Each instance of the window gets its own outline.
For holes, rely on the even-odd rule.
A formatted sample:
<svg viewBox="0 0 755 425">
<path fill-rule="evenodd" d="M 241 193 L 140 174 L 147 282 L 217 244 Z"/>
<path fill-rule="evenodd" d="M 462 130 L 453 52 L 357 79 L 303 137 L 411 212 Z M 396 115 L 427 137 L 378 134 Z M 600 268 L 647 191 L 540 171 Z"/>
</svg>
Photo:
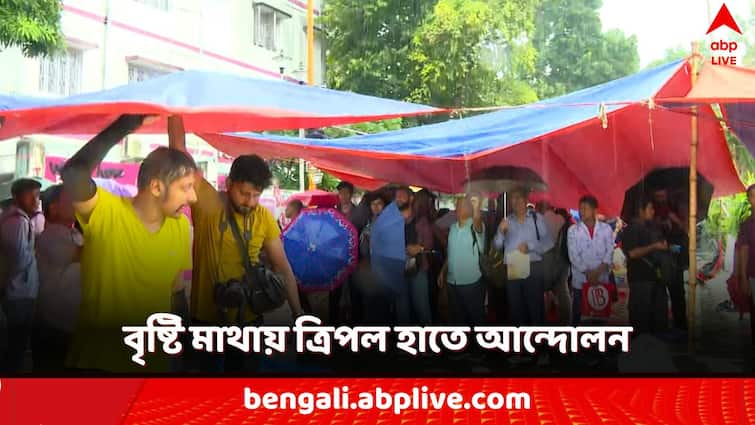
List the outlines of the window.
<svg viewBox="0 0 755 425">
<path fill-rule="evenodd" d="M 256 3 L 254 6 L 254 44 L 272 51 L 277 51 L 282 50 L 287 27 L 291 16 L 267 5 L 262 3 Z"/>
<path fill-rule="evenodd" d="M 40 60 L 40 69 L 39 88 L 41 92 L 52 94 L 65 96 L 79 93 L 81 90 L 81 86 L 83 66 L 83 51 L 74 49 L 68 49 L 65 53 L 51 57 L 45 57 Z"/>
<path fill-rule="evenodd" d="M 140 65 L 134 64 L 128 64 L 128 74 L 129 82 L 136 82 L 148 80 L 157 77 L 167 74 L 168 72 L 158 69 Z"/>
<path fill-rule="evenodd" d="M 136 2 L 164 11 L 170 11 L 172 8 L 172 0 L 135 0 Z"/>
</svg>

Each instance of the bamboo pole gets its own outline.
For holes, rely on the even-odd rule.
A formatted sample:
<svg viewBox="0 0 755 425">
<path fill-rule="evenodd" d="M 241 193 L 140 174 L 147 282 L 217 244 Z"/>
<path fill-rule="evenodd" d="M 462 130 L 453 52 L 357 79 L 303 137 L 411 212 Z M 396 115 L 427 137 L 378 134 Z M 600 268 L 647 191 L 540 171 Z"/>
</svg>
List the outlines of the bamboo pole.
<svg viewBox="0 0 755 425">
<path fill-rule="evenodd" d="M 307 85 L 314 85 L 314 35 L 314 0 L 307 0 Z"/>
<path fill-rule="evenodd" d="M 167 123 L 169 142 L 169 147 L 173 148 L 182 149 L 186 149 L 186 144 L 185 131 L 184 124 L 182 116 L 178 115 L 172 115 L 167 118 Z"/>
<path fill-rule="evenodd" d="M 696 305 L 697 247 L 697 170 L 698 130 L 697 107 L 692 105 L 691 128 L 689 181 L 689 228 L 688 232 L 689 238 L 689 267 L 688 271 L 689 277 L 689 290 L 687 316 L 688 314 L 688 349 L 690 353 L 695 353 L 695 333 Z M 690 68 L 691 88 L 695 85 L 697 80 L 699 69 L 699 62 L 700 46 L 698 41 L 692 43 L 692 55 L 690 59 Z"/>
<path fill-rule="evenodd" d="M 314 71 L 314 0 L 307 0 L 307 27 L 307 47 L 306 54 L 307 66 L 306 70 L 307 74 L 307 84 L 311 86 L 315 84 Z M 308 177 L 306 183 L 304 182 L 305 170 L 305 164 L 304 160 L 300 158 L 299 161 L 299 168 L 301 179 L 301 186 L 309 190 L 315 190 L 316 186 L 313 182 L 311 174 Z M 306 134 L 304 129 L 300 129 L 300 137 L 304 138 Z"/>
</svg>

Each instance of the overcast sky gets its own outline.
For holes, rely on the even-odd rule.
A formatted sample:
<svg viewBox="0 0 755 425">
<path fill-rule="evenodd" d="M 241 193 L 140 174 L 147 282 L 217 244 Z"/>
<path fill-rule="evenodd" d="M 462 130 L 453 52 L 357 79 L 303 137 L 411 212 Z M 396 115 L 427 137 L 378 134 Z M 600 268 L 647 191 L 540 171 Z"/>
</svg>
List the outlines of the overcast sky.
<svg viewBox="0 0 755 425">
<path fill-rule="evenodd" d="M 637 35 L 641 66 L 658 59 L 662 58 L 666 49 L 680 45 L 689 47 L 694 40 L 704 40 L 707 29 L 723 3 L 721 0 L 603 0 L 604 5 L 600 12 L 604 30 L 613 28 L 622 29 L 626 35 Z M 749 20 L 753 19 L 748 0 L 726 0 L 727 6 L 735 17 L 742 16 Z M 715 35 L 720 31 L 729 31 L 725 29 L 720 29 L 710 35 Z M 708 4 L 710 4 L 710 19 L 708 15 Z"/>
</svg>

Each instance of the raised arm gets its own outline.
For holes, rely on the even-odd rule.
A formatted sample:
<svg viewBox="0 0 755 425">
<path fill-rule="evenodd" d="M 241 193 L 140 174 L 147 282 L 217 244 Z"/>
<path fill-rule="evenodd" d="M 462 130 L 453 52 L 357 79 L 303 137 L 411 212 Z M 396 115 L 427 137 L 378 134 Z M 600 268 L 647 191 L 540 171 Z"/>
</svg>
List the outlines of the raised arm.
<svg viewBox="0 0 755 425">
<path fill-rule="evenodd" d="M 97 203 L 97 189 L 91 175 L 96 166 L 103 160 L 109 150 L 127 135 L 141 126 L 146 118 L 142 115 L 122 115 L 117 120 L 87 143 L 71 158 L 67 161 L 61 174 L 66 191 L 72 199 L 75 211 L 86 221 Z"/>
</svg>

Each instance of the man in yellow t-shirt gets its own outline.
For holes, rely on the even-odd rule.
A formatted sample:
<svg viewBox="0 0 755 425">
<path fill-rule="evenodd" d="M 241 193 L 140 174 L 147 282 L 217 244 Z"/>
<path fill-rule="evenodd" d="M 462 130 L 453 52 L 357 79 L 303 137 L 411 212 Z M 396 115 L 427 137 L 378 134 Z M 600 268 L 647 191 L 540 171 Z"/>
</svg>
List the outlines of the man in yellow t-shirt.
<svg viewBox="0 0 755 425">
<path fill-rule="evenodd" d="M 113 372 L 151 372 L 168 371 L 167 357 L 157 354 L 145 354 L 145 368 L 132 361 L 133 350 L 125 345 L 121 326 L 145 326 L 147 318 L 154 313 L 170 313 L 174 290 L 183 290 L 182 272 L 191 268 L 191 240 L 189 224 L 181 210 L 196 200 L 194 185 L 195 163 L 187 154 L 173 149 L 160 148 L 151 153 L 141 164 L 138 176 L 138 194 L 133 199 L 116 196 L 96 187 L 90 176 L 96 166 L 116 143 L 143 123 L 144 116 L 123 116 L 89 142 L 66 163 L 62 175 L 66 191 L 73 198 L 75 213 L 84 233 L 84 246 L 81 257 L 81 303 L 67 364 L 72 368 Z M 162 351 L 158 340 L 158 354 Z"/>
<path fill-rule="evenodd" d="M 214 300 L 214 287 L 216 283 L 224 283 L 231 279 L 241 279 L 244 274 L 243 260 L 236 240 L 228 223 L 228 203 L 242 237 L 248 240 L 248 255 L 251 263 L 258 263 L 263 252 L 275 272 L 280 273 L 284 277 L 288 302 L 294 317 L 302 314 L 298 293 L 297 283 L 280 239 L 280 230 L 273 216 L 259 201 L 262 191 L 270 185 L 272 176 L 270 169 L 263 159 L 255 155 L 243 155 L 235 159 L 226 182 L 227 192 L 222 194 L 217 192 L 201 175 L 197 175 L 197 202 L 192 205 L 192 217 L 194 228 L 194 264 L 191 295 L 190 314 L 196 323 L 211 325 L 237 323 L 238 311 L 230 311 L 222 314 Z M 252 371 L 256 366 L 254 357 L 233 349 L 227 350 L 225 356 L 203 357 L 199 367 L 204 371 Z M 260 321 L 261 317 L 248 309 L 240 316 L 245 325 Z M 171 140 L 171 146 L 185 152 L 185 139 Z"/>
</svg>

